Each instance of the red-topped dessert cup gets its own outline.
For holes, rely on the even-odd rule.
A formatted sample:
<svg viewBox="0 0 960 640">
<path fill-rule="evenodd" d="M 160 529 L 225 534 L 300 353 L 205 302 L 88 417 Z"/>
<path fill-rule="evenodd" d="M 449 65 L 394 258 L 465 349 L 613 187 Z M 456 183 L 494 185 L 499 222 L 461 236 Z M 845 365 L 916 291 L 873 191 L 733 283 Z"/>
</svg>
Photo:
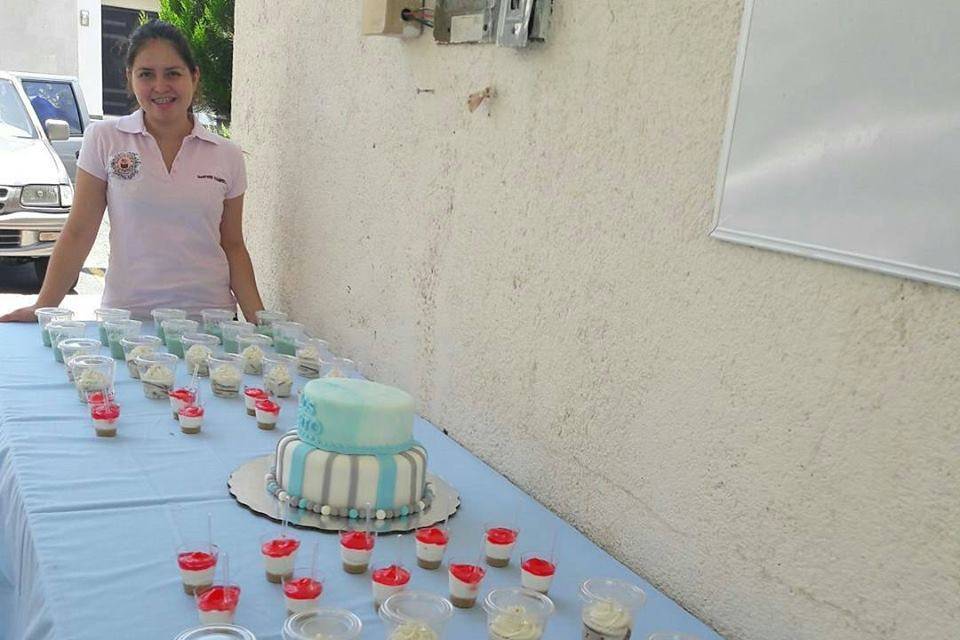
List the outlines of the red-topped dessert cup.
<svg viewBox="0 0 960 640">
<path fill-rule="evenodd" d="M 236 610 L 240 600 L 241 589 L 238 585 L 231 583 L 215 584 L 197 591 L 195 595 L 199 618 L 201 624 L 233 624 Z"/>
<path fill-rule="evenodd" d="M 176 557 L 181 576 L 184 592 L 193 596 L 197 590 L 209 587 L 213 584 L 215 571 L 218 562 L 219 550 L 217 546 L 204 542 L 186 543 L 178 547 Z"/>
<path fill-rule="evenodd" d="M 374 603 L 375 608 L 379 608 L 382 603 L 390 596 L 407 588 L 411 578 L 411 573 L 400 563 L 390 563 L 382 565 L 374 566 L 371 575 L 371 580 Z"/>
<path fill-rule="evenodd" d="M 537 552 L 528 552 L 521 555 L 521 583 L 523 587 L 544 594 L 548 593 L 557 569 L 556 559 L 552 554 Z"/>
<path fill-rule="evenodd" d="M 340 546 L 342 565 L 344 571 L 351 574 L 361 574 L 366 573 L 375 544 L 375 536 L 372 532 L 354 531 L 342 531 L 340 535 Z"/>
<path fill-rule="evenodd" d="M 243 392 L 246 411 L 249 416 L 255 416 L 256 414 L 255 405 L 257 401 L 269 397 L 264 389 L 256 387 L 246 387 Z"/>
<path fill-rule="evenodd" d="M 487 570 L 474 559 L 453 558 L 450 563 L 448 569 L 448 579 L 451 603 L 458 608 L 473 608 L 479 595 L 479 590 Z"/>
<path fill-rule="evenodd" d="M 182 434 L 195 435 L 201 433 L 205 411 L 201 405 L 193 405 L 191 404 L 178 410 L 178 418 Z"/>
<path fill-rule="evenodd" d="M 486 561 L 489 566 L 501 568 L 508 566 L 515 545 L 520 531 L 513 525 L 495 523 L 485 524 L 485 541 L 484 545 Z"/>
<path fill-rule="evenodd" d="M 433 526 L 418 529 L 415 536 L 416 540 L 416 547 L 417 563 L 419 567 L 429 570 L 437 570 L 441 565 L 445 550 L 449 542 L 449 530 L 442 526 Z"/>
<path fill-rule="evenodd" d="M 262 430 L 273 430 L 276 426 L 279 416 L 281 406 L 269 398 L 265 397 L 256 401 L 255 406 L 255 412 L 258 428 Z"/>
<path fill-rule="evenodd" d="M 298 614 L 319 609 L 319 604 L 323 589 L 323 576 L 310 566 L 302 567 L 298 566 L 291 571 L 290 575 L 283 577 L 283 590 L 286 609 L 289 614 Z"/>
<path fill-rule="evenodd" d="M 264 562 L 266 579 L 271 583 L 278 584 L 293 573 L 295 560 L 301 543 L 297 538 L 274 532 L 260 536 L 261 552 Z"/>
</svg>

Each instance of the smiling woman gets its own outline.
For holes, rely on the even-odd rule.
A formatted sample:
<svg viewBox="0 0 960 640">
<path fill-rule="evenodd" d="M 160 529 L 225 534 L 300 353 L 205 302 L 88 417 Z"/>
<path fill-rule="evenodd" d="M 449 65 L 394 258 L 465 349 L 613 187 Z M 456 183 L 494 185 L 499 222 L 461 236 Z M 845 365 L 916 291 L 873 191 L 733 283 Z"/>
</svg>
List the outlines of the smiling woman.
<svg viewBox="0 0 960 640">
<path fill-rule="evenodd" d="M 185 37 L 170 24 L 155 19 L 141 26 L 132 34 L 125 66 L 128 85 L 140 108 L 132 114 L 113 120 L 100 122 L 88 128 L 79 157 L 74 206 L 53 255 L 36 305 L 15 311 L 0 320 L 30 321 L 37 306 L 57 306 L 69 289 L 93 243 L 105 209 L 109 211 L 111 225 L 109 262 L 102 305 L 130 310 L 136 317 L 148 317 L 152 308 L 173 307 L 197 314 L 203 308 L 240 308 L 248 319 L 263 307 L 242 233 L 243 195 L 247 184 L 242 152 L 235 144 L 203 128 L 191 110 L 201 75 Z"/>
</svg>

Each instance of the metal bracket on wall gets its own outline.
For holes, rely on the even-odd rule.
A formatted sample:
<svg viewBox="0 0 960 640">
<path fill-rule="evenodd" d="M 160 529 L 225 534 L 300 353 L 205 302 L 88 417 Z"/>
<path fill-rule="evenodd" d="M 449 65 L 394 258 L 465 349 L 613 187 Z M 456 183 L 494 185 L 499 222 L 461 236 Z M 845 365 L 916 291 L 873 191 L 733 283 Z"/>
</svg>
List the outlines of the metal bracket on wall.
<svg viewBox="0 0 960 640">
<path fill-rule="evenodd" d="M 518 48 L 527 46 L 529 40 L 545 40 L 552 12 L 553 0 L 502 0 L 497 31 L 497 45 Z"/>
<path fill-rule="evenodd" d="M 439 43 L 491 43 L 495 41 L 500 11 L 501 0 L 436 0 L 434 11 L 434 38 Z"/>
</svg>

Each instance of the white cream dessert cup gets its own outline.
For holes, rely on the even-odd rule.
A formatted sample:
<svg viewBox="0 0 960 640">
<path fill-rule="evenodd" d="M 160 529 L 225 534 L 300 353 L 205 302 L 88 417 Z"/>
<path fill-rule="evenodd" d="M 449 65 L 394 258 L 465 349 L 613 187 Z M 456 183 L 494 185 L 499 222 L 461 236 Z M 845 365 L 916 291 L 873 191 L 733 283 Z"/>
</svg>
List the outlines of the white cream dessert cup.
<svg viewBox="0 0 960 640">
<path fill-rule="evenodd" d="M 169 400 L 169 393 L 175 385 L 176 369 L 180 359 L 173 354 L 156 352 L 155 353 L 141 356 L 136 359 L 142 391 L 147 399 L 160 400 Z"/>
<path fill-rule="evenodd" d="M 297 359 L 292 356 L 277 354 L 263 356 L 263 380 L 264 388 L 270 393 L 281 398 L 290 397 L 292 393 L 294 377 L 297 366 Z"/>
<path fill-rule="evenodd" d="M 519 587 L 505 587 L 491 590 L 484 599 L 483 608 L 487 614 L 488 640 L 540 640 L 543 636 L 549 618 L 554 611 L 554 603 L 543 594 Z"/>
<path fill-rule="evenodd" d="M 121 339 L 120 343 L 124 353 L 124 358 L 130 378 L 139 379 L 139 371 L 137 367 L 136 360 L 139 356 L 155 353 L 162 347 L 162 341 L 159 337 L 152 335 L 140 335 Z"/>
<path fill-rule="evenodd" d="M 296 341 L 295 354 L 297 361 L 297 373 L 303 377 L 310 379 L 314 379 L 320 377 L 321 371 L 325 364 L 325 359 L 329 350 L 327 342 L 323 340 L 315 338 L 307 338 Z"/>
<path fill-rule="evenodd" d="M 184 354 L 184 360 L 188 375 L 192 377 L 196 371 L 197 377 L 207 377 L 209 373 L 209 357 L 217 353 L 220 340 L 217 336 L 207 333 L 186 333 L 181 336 L 181 341 Z"/>
<path fill-rule="evenodd" d="M 97 355 L 101 347 L 101 343 L 97 340 L 88 338 L 69 338 L 60 341 L 59 348 L 63 357 L 68 380 L 71 384 L 74 382 L 71 362 L 73 358 L 84 355 Z"/>
<path fill-rule="evenodd" d="M 582 583 L 580 589 L 582 602 L 581 615 L 583 635 L 583 640 L 625 640 L 631 637 L 636 613 L 644 605 L 646 598 L 644 591 L 635 585 L 616 579 L 592 578 Z"/>
<path fill-rule="evenodd" d="M 43 307 L 35 310 L 34 315 L 36 316 L 41 333 L 42 344 L 46 347 L 51 347 L 50 337 L 46 327 L 52 322 L 60 320 L 72 320 L 74 316 L 74 312 L 68 309 L 57 307 Z"/>
<path fill-rule="evenodd" d="M 421 640 L 439 640 L 443 638 L 446 627 L 453 614 L 453 607 L 447 599 L 435 594 L 416 590 L 404 590 L 385 599 L 379 609 L 379 615 L 387 629 L 387 640 L 395 640 L 414 638 Z"/>
<path fill-rule="evenodd" d="M 248 375 L 261 375 L 263 372 L 263 360 L 274 340 L 268 336 L 258 333 L 240 334 L 237 339 L 239 353 L 243 359 L 244 367 L 244 373 Z"/>
<path fill-rule="evenodd" d="M 83 356 L 75 356 L 71 361 L 71 366 L 73 370 L 74 382 L 80 402 L 86 405 L 90 393 L 99 392 L 112 395 L 115 367 L 115 362 L 110 356 L 96 355 L 85 355 Z"/>
<path fill-rule="evenodd" d="M 210 379 L 211 390 L 214 395 L 223 398 L 233 398 L 239 395 L 242 382 L 242 359 L 240 355 L 224 353 L 209 357 Z"/>
</svg>

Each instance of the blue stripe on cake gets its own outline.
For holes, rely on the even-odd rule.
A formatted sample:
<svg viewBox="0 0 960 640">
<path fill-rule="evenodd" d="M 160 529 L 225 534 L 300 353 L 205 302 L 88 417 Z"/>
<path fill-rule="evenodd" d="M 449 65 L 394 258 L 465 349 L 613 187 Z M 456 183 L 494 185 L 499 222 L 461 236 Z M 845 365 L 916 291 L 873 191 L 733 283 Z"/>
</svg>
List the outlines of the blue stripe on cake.
<svg viewBox="0 0 960 640">
<path fill-rule="evenodd" d="M 381 509 L 394 509 L 394 504 L 395 489 L 397 474 L 397 465 L 394 455 L 378 455 L 377 458 L 379 465 L 379 475 L 376 500 L 376 508 Z"/>
</svg>

